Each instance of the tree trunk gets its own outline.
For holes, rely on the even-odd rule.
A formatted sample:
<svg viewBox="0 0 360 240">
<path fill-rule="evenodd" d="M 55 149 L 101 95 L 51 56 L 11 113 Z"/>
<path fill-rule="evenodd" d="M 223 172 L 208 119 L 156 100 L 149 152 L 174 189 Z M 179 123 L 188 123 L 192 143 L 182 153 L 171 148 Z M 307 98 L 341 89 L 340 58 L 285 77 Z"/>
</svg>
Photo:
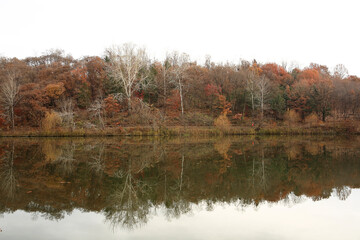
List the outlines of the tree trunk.
<svg viewBox="0 0 360 240">
<path fill-rule="evenodd" d="M 244 91 L 244 102 L 242 116 L 242 120 L 244 120 L 246 105 L 246 94 Z"/>
<path fill-rule="evenodd" d="M 252 92 L 251 94 L 252 108 L 253 112 L 254 110 L 254 97 Z"/>
<path fill-rule="evenodd" d="M 130 108 L 132 107 L 131 104 L 131 97 L 129 97 L 131 96 L 127 97 L 128 105 L 128 111 L 129 115 L 132 109 Z"/>
<path fill-rule="evenodd" d="M 14 130 L 14 108 L 15 107 L 11 106 L 11 114 L 10 112 L 11 116 L 12 130 Z"/>
<path fill-rule="evenodd" d="M 165 68 L 166 69 L 164 66 L 163 73 L 164 71 L 163 78 L 163 89 L 164 87 L 163 92 L 163 113 L 165 117 L 166 114 L 166 74 L 165 70 L 166 72 Z"/>
<path fill-rule="evenodd" d="M 181 107 L 181 111 L 183 117 L 184 112 L 183 101 L 182 86 L 180 80 L 179 81 L 179 91 L 180 95 Z"/>
</svg>

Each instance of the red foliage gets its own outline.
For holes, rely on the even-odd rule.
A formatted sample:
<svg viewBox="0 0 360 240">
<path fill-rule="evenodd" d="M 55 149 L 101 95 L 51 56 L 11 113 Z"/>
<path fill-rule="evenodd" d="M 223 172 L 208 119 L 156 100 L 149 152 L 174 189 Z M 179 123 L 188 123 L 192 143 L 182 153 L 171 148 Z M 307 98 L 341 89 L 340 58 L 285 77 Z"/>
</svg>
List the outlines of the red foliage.
<svg viewBox="0 0 360 240">
<path fill-rule="evenodd" d="M 180 113 L 180 107 L 181 103 L 180 94 L 178 90 L 176 89 L 174 90 L 172 90 L 171 93 L 170 97 L 166 100 L 166 106 L 167 106 L 169 111 L 168 112 L 169 115 L 174 117 L 179 115 Z"/>
<path fill-rule="evenodd" d="M 3 116 L 3 113 L 0 109 L 0 128 L 6 127 L 5 126 L 6 121 Z"/>
<path fill-rule="evenodd" d="M 204 89 L 205 91 L 206 96 L 218 96 L 221 92 L 221 87 L 218 86 L 213 84 L 207 84 Z"/>
<path fill-rule="evenodd" d="M 141 91 L 135 91 L 134 94 L 136 97 L 142 100 L 144 99 L 144 93 L 141 89 Z"/>
<path fill-rule="evenodd" d="M 121 109 L 121 107 L 117 100 L 115 99 L 113 95 L 109 95 L 105 100 L 104 98 L 105 106 L 105 110 L 108 115 L 113 116 L 115 112 L 116 113 L 119 113 Z"/>
</svg>

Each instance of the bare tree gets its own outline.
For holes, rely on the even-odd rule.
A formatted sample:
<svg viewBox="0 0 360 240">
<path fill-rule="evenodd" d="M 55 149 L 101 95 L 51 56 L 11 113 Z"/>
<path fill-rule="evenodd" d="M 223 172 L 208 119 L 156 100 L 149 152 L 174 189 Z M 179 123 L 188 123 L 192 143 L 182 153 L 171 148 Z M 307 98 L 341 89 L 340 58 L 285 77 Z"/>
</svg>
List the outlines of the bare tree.
<svg viewBox="0 0 360 240">
<path fill-rule="evenodd" d="M 334 77 L 335 77 L 342 80 L 343 79 L 347 77 L 348 75 L 348 71 L 344 65 L 342 64 L 337 64 L 334 68 Z"/>
<path fill-rule="evenodd" d="M 171 81 L 172 82 L 176 85 L 176 87 L 179 91 L 180 96 L 181 110 L 182 116 L 184 113 L 184 97 L 185 77 L 185 73 L 188 68 L 189 68 L 190 64 L 189 59 L 189 55 L 184 53 L 180 54 L 177 52 L 173 52 L 173 53 L 168 55 L 167 60 L 168 58 L 172 67 L 172 75 L 173 77 Z"/>
<path fill-rule="evenodd" d="M 164 62 L 161 66 L 162 77 L 163 93 L 163 100 L 164 108 L 164 116 L 166 113 L 166 106 L 167 90 L 167 86 L 169 81 L 171 68 L 169 58 L 168 60 L 168 56 L 167 56 Z"/>
<path fill-rule="evenodd" d="M 145 49 L 136 47 L 135 45 L 127 43 L 120 46 L 114 46 L 110 48 L 106 49 L 106 54 L 109 59 L 109 65 L 107 70 L 114 84 L 122 88 L 125 96 L 128 102 L 128 107 L 131 111 L 131 98 L 135 92 L 144 84 L 147 77 L 148 77 L 149 61 Z"/>
<path fill-rule="evenodd" d="M 250 70 L 248 74 L 248 76 L 246 80 L 246 89 L 250 96 L 252 110 L 255 110 L 255 106 L 256 84 L 256 80 L 257 76 L 255 72 Z"/>
<path fill-rule="evenodd" d="M 105 106 L 104 101 L 103 99 L 97 99 L 99 100 L 95 100 L 95 102 L 90 106 L 89 111 L 92 112 L 93 117 L 97 118 L 99 122 L 99 126 L 102 130 L 105 126 L 104 119 L 104 110 Z"/>
<path fill-rule="evenodd" d="M 256 82 L 258 98 L 260 103 L 261 113 L 261 118 L 263 118 L 263 116 L 265 105 L 266 102 L 270 93 L 270 82 L 268 78 L 265 76 L 263 75 L 259 77 Z"/>
<path fill-rule="evenodd" d="M 8 72 L 6 81 L 1 85 L 0 94 L 0 102 L 5 111 L 5 114 L 9 122 L 11 123 L 12 129 L 14 129 L 15 121 L 14 109 L 20 99 L 19 89 L 19 85 L 16 80 L 16 73 L 14 72 Z"/>
<path fill-rule="evenodd" d="M 74 115 L 73 104 L 71 99 L 63 99 L 60 103 L 60 110 L 59 115 L 61 118 L 64 125 L 73 129 L 75 128 Z"/>
</svg>

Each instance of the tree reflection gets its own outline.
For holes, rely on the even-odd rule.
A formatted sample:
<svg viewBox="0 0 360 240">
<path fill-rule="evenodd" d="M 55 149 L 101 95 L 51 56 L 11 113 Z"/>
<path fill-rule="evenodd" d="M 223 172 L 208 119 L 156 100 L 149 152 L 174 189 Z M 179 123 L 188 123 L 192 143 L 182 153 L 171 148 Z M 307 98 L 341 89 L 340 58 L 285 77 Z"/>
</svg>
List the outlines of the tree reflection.
<svg viewBox="0 0 360 240">
<path fill-rule="evenodd" d="M 151 206 L 150 202 L 145 200 L 151 187 L 145 182 L 140 180 L 136 175 L 142 172 L 149 164 L 146 160 L 142 161 L 144 159 L 139 159 L 138 164 L 134 164 L 131 156 L 127 161 L 127 170 L 119 169 L 114 176 L 116 179 L 120 180 L 116 186 L 108 201 L 109 205 L 105 210 L 106 219 L 110 222 L 113 227 L 120 225 L 128 229 L 132 229 L 141 225 L 147 222 Z"/>
<path fill-rule="evenodd" d="M 9 198 L 14 198 L 17 186 L 17 182 L 16 175 L 14 167 L 14 162 L 15 146 L 14 142 L 11 142 L 11 144 L 9 148 L 1 159 L 1 167 L 0 172 L 1 186 L 3 193 Z"/>
<path fill-rule="evenodd" d="M 336 194 L 340 200 L 345 200 L 350 196 L 351 192 L 351 188 L 347 186 L 340 186 L 342 187 L 337 187 L 335 190 Z"/>
<path fill-rule="evenodd" d="M 185 157 L 183 152 L 181 155 L 181 165 L 180 173 L 176 181 L 174 186 L 170 187 L 171 192 L 171 196 L 168 202 L 167 202 L 165 214 L 168 219 L 173 218 L 177 218 L 182 214 L 187 213 L 191 211 L 190 203 L 183 195 L 184 173 L 184 171 Z"/>
<path fill-rule="evenodd" d="M 97 175 L 97 176 L 102 177 L 103 174 L 105 169 L 104 154 L 105 156 L 105 144 L 103 143 L 101 143 L 99 147 L 98 154 L 90 158 L 92 159 L 88 162 L 89 168 L 90 170 Z"/>
<path fill-rule="evenodd" d="M 0 142 L 0 181 L 1 193 L 0 204 L 0 213 L 10 210 L 22 209 L 33 213 L 38 216 L 53 220 L 61 218 L 75 209 L 90 211 L 103 212 L 111 226 L 132 229 L 139 227 L 148 222 L 154 211 L 160 208 L 168 219 L 177 218 L 183 214 L 191 213 L 194 206 L 203 206 L 210 211 L 217 205 L 235 204 L 240 209 L 259 206 L 264 203 L 273 204 L 279 203 L 289 206 L 300 203 L 306 199 L 318 200 L 334 196 L 345 201 L 351 193 L 352 188 L 360 186 L 359 161 L 360 152 L 356 146 L 349 148 L 347 143 L 341 146 L 335 145 L 331 142 L 322 141 L 309 146 L 309 142 L 305 142 L 259 139 L 246 141 L 229 139 L 215 139 L 211 142 L 189 143 L 177 139 L 171 142 L 152 140 L 114 139 L 46 141 L 39 140 L 32 142 L 10 141 Z"/>
<path fill-rule="evenodd" d="M 74 159 L 75 144 L 71 142 L 71 143 L 61 146 L 62 152 L 61 150 L 61 154 L 51 163 L 54 164 L 56 167 L 57 165 L 57 170 L 59 171 L 62 176 L 67 176 L 71 175 L 74 170 L 74 164 L 76 161 L 75 157 Z"/>
</svg>

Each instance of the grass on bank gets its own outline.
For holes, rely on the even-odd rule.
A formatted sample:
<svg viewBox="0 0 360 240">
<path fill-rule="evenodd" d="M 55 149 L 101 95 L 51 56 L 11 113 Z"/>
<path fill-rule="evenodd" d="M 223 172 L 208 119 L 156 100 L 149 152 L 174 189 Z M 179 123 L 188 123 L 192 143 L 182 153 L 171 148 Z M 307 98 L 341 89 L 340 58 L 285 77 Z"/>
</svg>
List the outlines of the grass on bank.
<svg viewBox="0 0 360 240">
<path fill-rule="evenodd" d="M 162 127 L 139 126 L 119 127 L 109 127 L 102 129 L 96 129 L 74 128 L 76 129 L 58 127 L 52 128 L 37 129 L 33 128 L 9 130 L 0 130 L 0 136 L 3 137 L 88 137 L 121 136 L 207 136 L 238 135 L 355 135 L 360 134 L 359 122 L 345 122 L 329 123 L 317 125 L 299 124 L 286 125 L 288 124 L 278 125 L 274 123 L 268 124 L 249 124 L 237 126 L 172 126 Z"/>
</svg>

